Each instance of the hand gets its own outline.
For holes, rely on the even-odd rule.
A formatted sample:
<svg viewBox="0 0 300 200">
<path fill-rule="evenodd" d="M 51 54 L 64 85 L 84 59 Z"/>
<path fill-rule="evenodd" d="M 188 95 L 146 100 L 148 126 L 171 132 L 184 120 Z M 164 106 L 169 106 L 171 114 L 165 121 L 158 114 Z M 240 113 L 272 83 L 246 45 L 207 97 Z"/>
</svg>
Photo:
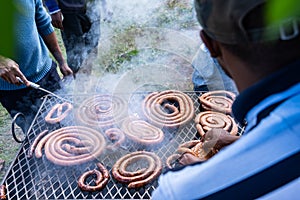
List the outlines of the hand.
<svg viewBox="0 0 300 200">
<path fill-rule="evenodd" d="M 211 158 L 213 156 L 217 153 L 223 148 L 231 144 L 240 138 L 239 136 L 235 136 L 231 135 L 226 131 L 223 129 L 213 129 L 205 133 L 205 135 L 201 138 L 202 146 L 203 150 L 205 151 L 207 155 L 207 159 Z M 205 162 L 206 159 L 204 160 L 192 154 L 187 152 L 187 153 L 182 154 L 178 161 L 181 165 L 189 165 L 189 164 Z"/>
<path fill-rule="evenodd" d="M 178 160 L 179 163 L 183 165 L 187 165 L 196 163 L 200 162 L 204 162 L 205 161 L 196 156 L 190 153 L 185 153 L 183 154 L 182 154 L 180 158 Z"/>
<path fill-rule="evenodd" d="M 0 56 L 0 77 L 11 84 L 19 85 L 23 84 L 16 78 L 18 77 L 22 80 L 25 85 L 29 87 L 30 85 L 29 81 L 26 78 L 22 72 L 20 71 L 19 66 L 16 62 L 8 58 L 7 58 Z"/>
<path fill-rule="evenodd" d="M 63 19 L 61 11 L 59 11 L 53 14 L 51 14 L 52 21 L 52 25 L 56 28 L 63 30 L 64 29 L 63 26 L 63 22 L 62 24 Z"/>
<path fill-rule="evenodd" d="M 72 70 L 65 61 L 63 64 L 59 65 L 60 70 L 64 77 L 67 76 L 73 75 L 73 71 Z"/>
<path fill-rule="evenodd" d="M 201 140 L 203 143 L 203 148 L 205 152 L 215 154 L 220 150 L 225 147 L 231 144 L 240 138 L 239 136 L 235 136 L 231 135 L 226 131 L 223 129 L 213 129 L 209 131 L 205 133 L 205 134 L 201 139 Z"/>
</svg>

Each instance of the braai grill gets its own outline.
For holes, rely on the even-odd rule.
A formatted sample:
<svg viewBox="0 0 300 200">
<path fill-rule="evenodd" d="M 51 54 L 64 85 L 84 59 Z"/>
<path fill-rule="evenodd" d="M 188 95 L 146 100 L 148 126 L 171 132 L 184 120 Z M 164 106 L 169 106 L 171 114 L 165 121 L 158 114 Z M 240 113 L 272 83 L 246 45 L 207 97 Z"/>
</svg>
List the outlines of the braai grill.
<svg viewBox="0 0 300 200">
<path fill-rule="evenodd" d="M 103 190 L 98 192 L 84 192 L 80 190 L 77 184 L 77 180 L 83 172 L 97 168 L 96 162 L 91 162 L 77 166 L 59 166 L 54 164 L 47 160 L 44 155 L 41 159 L 31 158 L 27 158 L 27 152 L 36 135 L 48 128 L 49 132 L 65 126 L 74 126 L 74 115 L 73 113 L 64 120 L 62 124 L 51 125 L 46 123 L 44 119 L 49 109 L 58 103 L 62 103 L 61 100 L 52 96 L 46 96 L 31 126 L 27 136 L 27 140 L 24 141 L 16 157 L 4 179 L 7 190 L 6 194 L 8 199 L 151 199 L 151 194 L 158 184 L 156 180 L 141 188 L 135 189 L 128 189 L 126 185 L 120 183 L 111 176 L 109 182 Z M 162 160 L 165 164 L 167 157 L 174 153 L 180 143 L 197 138 L 197 132 L 193 120 L 179 129 L 167 132 L 164 134 L 171 135 L 162 146 L 150 150 L 156 153 Z M 114 163 L 122 156 L 133 151 L 139 150 L 138 147 L 129 145 L 119 149 L 112 153 L 106 153 L 99 158 L 99 161 L 105 165 L 110 172 Z M 138 93 L 131 96 L 130 104 L 136 106 L 129 106 L 133 113 L 138 112 L 138 105 L 139 101 L 145 97 L 146 93 Z M 200 112 L 198 97 L 194 92 L 186 92 L 193 100 L 196 113 Z M 72 96 L 64 96 L 77 104 L 92 95 L 76 95 L 76 97 Z"/>
</svg>

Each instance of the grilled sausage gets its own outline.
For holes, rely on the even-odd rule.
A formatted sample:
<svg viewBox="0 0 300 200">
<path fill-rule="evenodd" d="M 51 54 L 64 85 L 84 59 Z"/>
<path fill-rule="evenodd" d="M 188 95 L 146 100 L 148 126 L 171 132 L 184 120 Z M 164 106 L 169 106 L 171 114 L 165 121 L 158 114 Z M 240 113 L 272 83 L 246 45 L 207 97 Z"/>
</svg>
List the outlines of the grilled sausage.
<svg viewBox="0 0 300 200">
<path fill-rule="evenodd" d="M 238 127 L 233 118 L 229 115 L 224 114 L 219 112 L 211 111 L 206 111 L 204 112 L 200 112 L 195 118 L 196 129 L 200 135 L 200 136 L 204 136 L 205 133 L 210 130 L 214 128 L 221 128 L 227 131 L 232 135 L 237 135 L 238 131 Z"/>
<path fill-rule="evenodd" d="M 6 187 L 4 184 L 0 186 L 0 200 L 6 200 Z"/>
<path fill-rule="evenodd" d="M 78 185 L 81 190 L 90 192 L 99 191 L 103 189 L 107 184 L 110 178 L 108 170 L 100 163 L 97 163 L 97 166 L 99 170 L 96 169 L 88 171 L 84 173 L 79 177 L 78 181 Z M 96 175 L 95 186 L 92 186 L 85 183 L 87 178 L 88 177 L 93 175 Z"/>
<path fill-rule="evenodd" d="M 148 95 L 144 100 L 142 105 L 143 113 L 147 120 L 151 123 L 159 127 L 176 128 L 189 122 L 194 116 L 194 105 L 192 100 L 189 96 L 184 93 L 180 91 L 174 90 L 168 90 L 160 92 L 154 92 Z"/>
<path fill-rule="evenodd" d="M 162 170 L 162 163 L 160 158 L 155 154 L 151 152 L 142 151 L 138 151 L 136 152 L 130 153 L 122 157 L 113 165 L 112 172 L 113 177 L 120 182 L 128 184 L 128 188 L 138 188 L 143 186 L 149 183 L 159 176 Z M 134 169 L 131 171 L 127 170 L 129 166 L 138 165 L 139 162 L 143 162 L 143 164 L 147 163 L 147 167 L 145 168 L 134 170 Z M 136 168 L 140 167 L 141 166 L 136 166 Z"/>
<path fill-rule="evenodd" d="M 223 90 L 219 90 L 217 91 L 213 91 L 207 92 L 203 94 L 199 97 L 202 107 L 203 108 L 207 111 L 214 111 L 221 112 L 225 114 L 231 114 L 231 110 L 233 101 L 235 100 L 236 96 L 234 93 L 227 91 Z"/>
<path fill-rule="evenodd" d="M 168 157 L 166 161 L 166 166 L 170 169 L 174 168 L 173 167 L 173 165 L 177 159 L 178 160 L 181 156 L 181 154 L 176 154 L 178 153 L 174 154 L 173 154 Z"/>
</svg>

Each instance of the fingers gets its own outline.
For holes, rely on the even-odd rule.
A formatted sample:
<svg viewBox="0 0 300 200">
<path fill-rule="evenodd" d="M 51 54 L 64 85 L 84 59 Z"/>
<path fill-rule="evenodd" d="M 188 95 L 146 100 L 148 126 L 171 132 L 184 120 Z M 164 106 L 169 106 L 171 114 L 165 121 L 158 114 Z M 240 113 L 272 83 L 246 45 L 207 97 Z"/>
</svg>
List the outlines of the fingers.
<svg viewBox="0 0 300 200">
<path fill-rule="evenodd" d="M 30 83 L 27 79 L 22 72 L 16 77 L 18 77 L 22 80 L 20 81 L 19 79 L 17 85 L 24 84 L 28 87 L 30 87 Z"/>
<path fill-rule="evenodd" d="M 199 158 L 195 156 L 190 153 L 184 153 L 184 155 L 183 153 L 179 159 L 178 158 L 179 163 L 183 165 L 187 165 L 192 164 L 198 162 L 202 162 L 204 161 Z"/>
<path fill-rule="evenodd" d="M 63 30 L 63 22 L 62 24 L 63 20 L 62 14 L 59 10 L 59 12 L 52 14 L 51 15 L 52 21 L 52 25 L 56 28 Z"/>
<path fill-rule="evenodd" d="M 203 147 L 206 152 L 212 151 L 213 150 L 218 151 L 227 146 L 231 144 L 240 138 L 239 136 L 235 136 L 231 135 L 227 132 L 222 129 L 212 129 L 212 130 L 207 132 L 205 135 L 206 136 L 204 140 L 203 141 Z"/>
<path fill-rule="evenodd" d="M 62 21 L 52 21 L 52 25 L 56 28 L 61 29 L 59 30 L 63 30 L 63 26 Z"/>
<path fill-rule="evenodd" d="M 225 131 L 227 130 L 217 128 L 213 128 L 215 129 L 212 129 L 206 132 L 202 138 L 202 141 L 213 140 L 217 140 L 221 138 L 226 135 L 230 135 L 229 132 Z"/>
<path fill-rule="evenodd" d="M 64 77 L 69 76 L 75 75 L 74 74 L 72 70 L 68 65 L 67 63 L 62 63 L 64 64 L 60 65 L 60 68 L 59 66 L 61 73 L 62 73 Z"/>
<path fill-rule="evenodd" d="M 8 58 L 4 58 L 2 57 L 0 61 L 0 77 L 6 81 L 12 84 L 19 85 L 21 85 L 23 81 L 24 84 L 29 85 L 29 82 L 21 71 L 20 72 L 19 66 L 16 62 Z M 20 82 L 17 77 L 19 77 L 20 78 L 22 82 Z"/>
</svg>

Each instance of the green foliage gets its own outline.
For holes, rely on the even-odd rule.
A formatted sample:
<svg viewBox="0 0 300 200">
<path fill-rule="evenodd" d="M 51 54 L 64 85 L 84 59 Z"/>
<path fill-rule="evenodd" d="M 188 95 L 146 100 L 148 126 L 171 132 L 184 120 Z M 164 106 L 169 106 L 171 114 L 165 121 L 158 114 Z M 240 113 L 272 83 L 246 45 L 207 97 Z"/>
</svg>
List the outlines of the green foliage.
<svg viewBox="0 0 300 200">
<path fill-rule="evenodd" d="M 13 19 L 15 11 L 16 11 L 12 0 L 1 0 L 0 3 L 0 25 L 1 29 L 0 34 L 0 55 L 2 55 L 6 57 L 11 57 L 13 54 L 13 44 L 14 40 L 13 27 L 14 29 L 13 23 L 14 19 Z"/>
<path fill-rule="evenodd" d="M 280 20 L 288 18 L 292 16 L 300 16 L 300 1 L 298 0 L 272 0 L 271 2 L 270 0 L 267 6 L 267 10 L 268 10 L 266 18 L 268 23 L 274 23 L 280 21 Z"/>
</svg>

